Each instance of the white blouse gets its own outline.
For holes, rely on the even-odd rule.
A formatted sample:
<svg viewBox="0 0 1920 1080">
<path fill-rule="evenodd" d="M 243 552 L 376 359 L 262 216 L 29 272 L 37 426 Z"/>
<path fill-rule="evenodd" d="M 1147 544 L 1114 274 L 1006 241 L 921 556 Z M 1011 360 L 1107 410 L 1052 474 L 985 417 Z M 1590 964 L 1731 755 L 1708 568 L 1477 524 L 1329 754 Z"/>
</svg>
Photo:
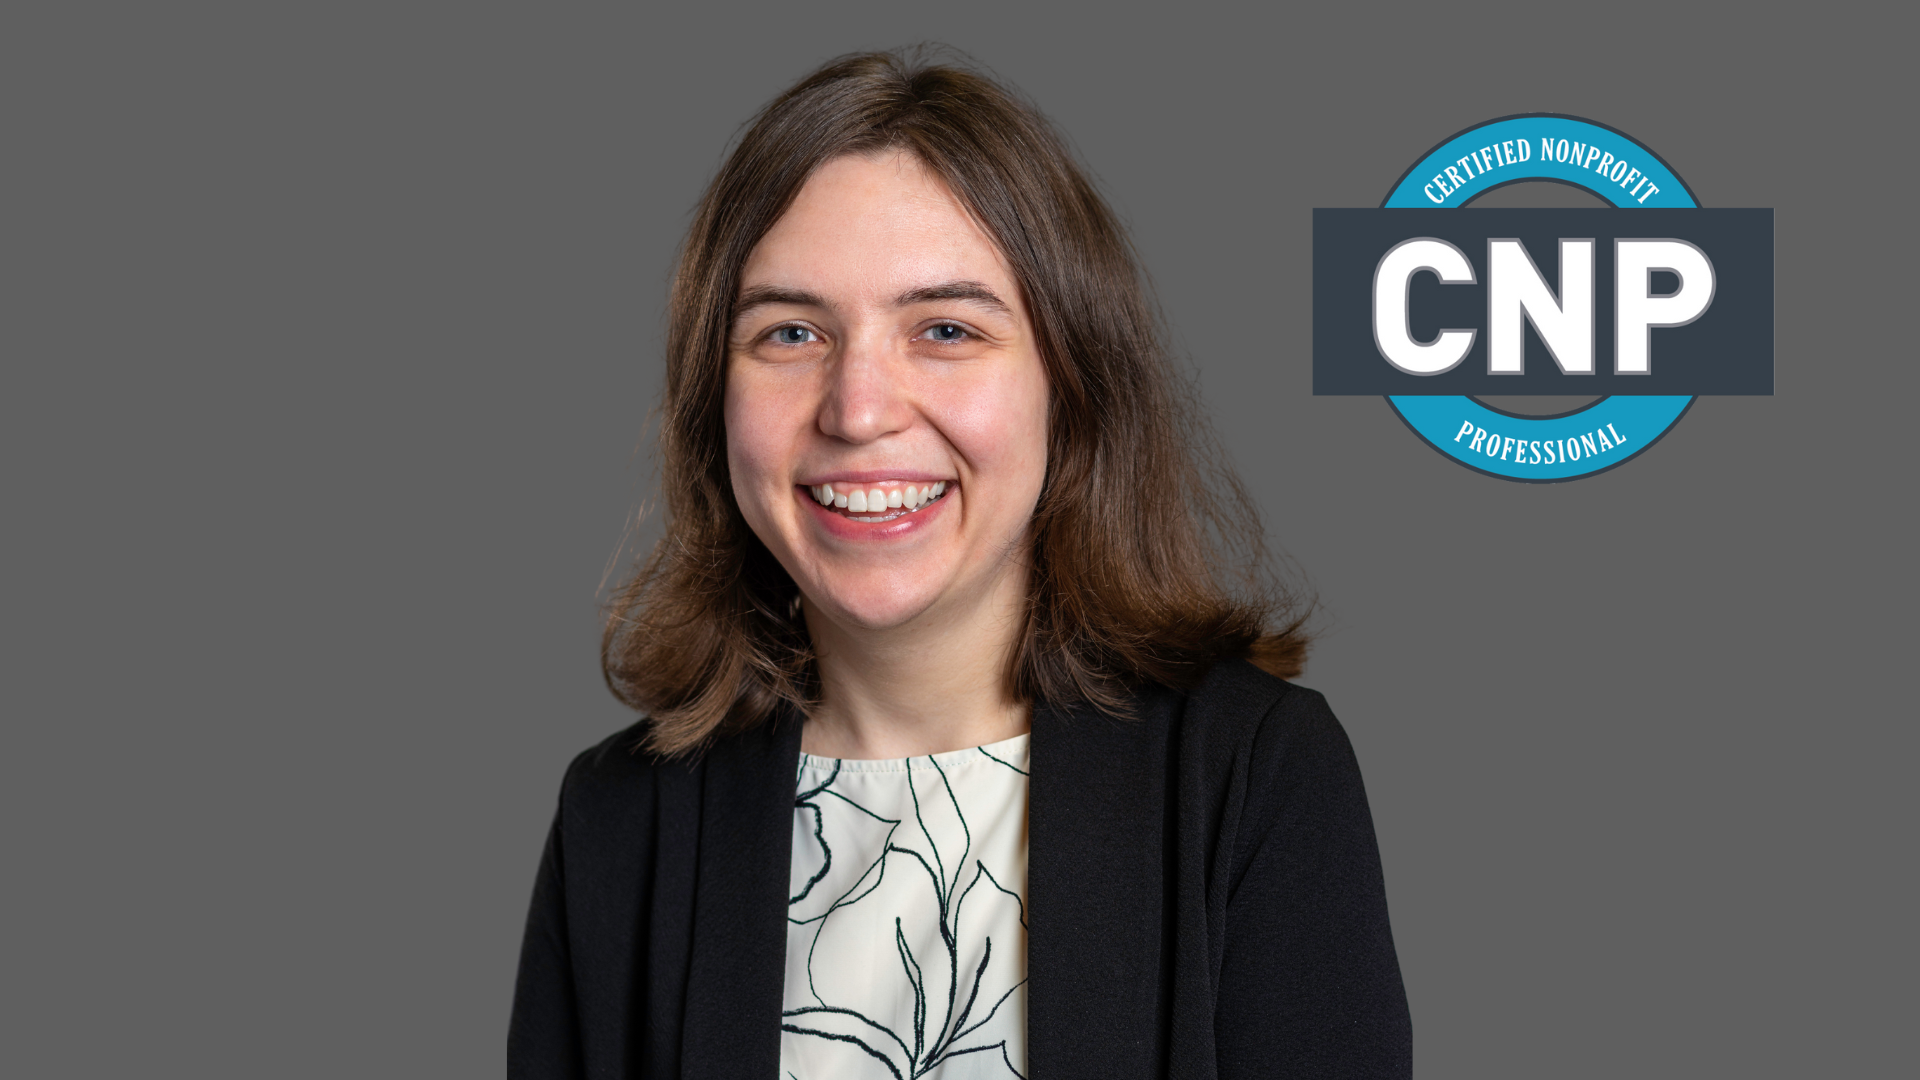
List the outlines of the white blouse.
<svg viewBox="0 0 1920 1080">
<path fill-rule="evenodd" d="M 802 755 L 797 775 L 780 1077 L 801 1080 L 1022 1077 L 1026 1075 L 1028 798 L 1029 735 L 976 748 L 902 760 L 844 760 Z"/>
</svg>

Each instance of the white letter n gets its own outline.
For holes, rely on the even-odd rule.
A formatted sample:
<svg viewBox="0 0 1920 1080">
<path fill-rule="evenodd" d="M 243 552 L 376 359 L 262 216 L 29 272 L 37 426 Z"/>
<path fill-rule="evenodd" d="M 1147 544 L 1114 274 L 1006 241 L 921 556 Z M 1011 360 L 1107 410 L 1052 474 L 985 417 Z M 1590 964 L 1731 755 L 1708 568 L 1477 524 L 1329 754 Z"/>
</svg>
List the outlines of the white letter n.
<svg viewBox="0 0 1920 1080">
<path fill-rule="evenodd" d="M 1555 297 L 1519 239 L 1492 239 L 1488 240 L 1489 312 L 1489 374 L 1525 374 L 1523 318 L 1530 320 L 1563 374 L 1594 374 L 1594 240 L 1561 238 L 1559 242 L 1559 298 Z"/>
</svg>

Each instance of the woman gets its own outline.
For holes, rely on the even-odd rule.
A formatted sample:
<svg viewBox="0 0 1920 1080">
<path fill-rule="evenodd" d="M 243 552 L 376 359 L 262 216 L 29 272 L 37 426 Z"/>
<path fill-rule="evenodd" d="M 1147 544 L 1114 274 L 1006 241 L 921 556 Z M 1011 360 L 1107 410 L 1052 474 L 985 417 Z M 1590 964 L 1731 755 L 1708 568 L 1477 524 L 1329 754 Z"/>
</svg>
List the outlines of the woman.
<svg viewBox="0 0 1920 1080">
<path fill-rule="evenodd" d="M 1350 745 L 1320 696 L 1275 677 L 1297 674 L 1306 644 L 1297 619 L 1261 587 L 1258 524 L 1231 475 L 1206 465 L 1123 232 L 1043 118 L 977 73 L 875 53 L 833 62 L 767 106 L 743 137 L 700 203 L 674 280 L 661 439 L 666 535 L 614 604 L 602 653 L 609 686 L 648 718 L 585 753 L 570 767 L 535 889 L 509 1037 L 514 1077 L 1390 1076 L 1409 1073 L 1410 1033 L 1368 810 Z"/>
</svg>

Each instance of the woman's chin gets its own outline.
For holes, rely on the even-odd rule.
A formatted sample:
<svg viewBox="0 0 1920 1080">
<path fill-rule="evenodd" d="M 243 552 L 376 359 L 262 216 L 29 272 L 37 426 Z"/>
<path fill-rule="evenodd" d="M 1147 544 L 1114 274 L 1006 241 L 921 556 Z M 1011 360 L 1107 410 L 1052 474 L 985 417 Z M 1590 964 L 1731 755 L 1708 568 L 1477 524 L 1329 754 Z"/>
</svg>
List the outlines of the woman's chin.
<svg viewBox="0 0 1920 1080">
<path fill-rule="evenodd" d="M 910 624 L 927 615 L 937 606 L 940 595 L 934 590 L 920 588 L 904 589 L 889 583 L 875 583 L 872 589 L 838 589 L 808 593 L 809 609 L 818 610 L 832 621 L 860 630 L 873 631 L 891 630 Z"/>
</svg>

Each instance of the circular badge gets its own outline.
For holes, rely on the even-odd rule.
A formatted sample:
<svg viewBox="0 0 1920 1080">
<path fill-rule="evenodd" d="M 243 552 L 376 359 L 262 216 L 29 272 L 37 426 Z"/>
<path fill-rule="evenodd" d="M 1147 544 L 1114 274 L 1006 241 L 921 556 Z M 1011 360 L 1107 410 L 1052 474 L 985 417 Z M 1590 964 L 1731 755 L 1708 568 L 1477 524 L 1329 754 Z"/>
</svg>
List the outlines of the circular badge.
<svg viewBox="0 0 1920 1080">
<path fill-rule="evenodd" d="M 1383 208 L 1459 207 L 1495 188 L 1528 181 L 1557 181 L 1589 191 L 1616 208 L 1652 207 L 1691 208 L 1699 206 L 1688 187 L 1657 154 L 1622 133 L 1590 120 L 1555 114 L 1529 114 L 1496 119 L 1467 129 L 1438 145 L 1409 169 L 1381 204 Z M 1387 401 L 1406 425 L 1431 447 L 1459 463 L 1486 474 L 1520 482 L 1553 483 L 1590 476 L 1625 463 L 1649 448 L 1684 415 L 1695 399 L 1689 396 L 1610 396 L 1553 416 L 1526 416 L 1503 411 L 1466 396 L 1388 396 Z M 1490 436 L 1469 442 L 1454 439 L 1457 432 L 1478 428 Z M 1486 171 L 1488 161 L 1502 167 Z"/>
</svg>

